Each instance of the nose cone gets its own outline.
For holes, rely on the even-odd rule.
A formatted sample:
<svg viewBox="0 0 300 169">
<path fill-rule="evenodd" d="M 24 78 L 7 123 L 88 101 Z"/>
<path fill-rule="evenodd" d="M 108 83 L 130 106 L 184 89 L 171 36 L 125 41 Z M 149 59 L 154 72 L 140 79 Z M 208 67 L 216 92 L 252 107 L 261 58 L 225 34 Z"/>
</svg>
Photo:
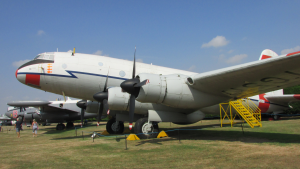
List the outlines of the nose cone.
<svg viewBox="0 0 300 169">
<path fill-rule="evenodd" d="M 12 111 L 7 111 L 5 114 L 6 116 L 11 118 L 12 116 Z"/>
<path fill-rule="evenodd" d="M 18 81 L 24 84 L 25 84 L 25 80 L 26 76 L 25 74 L 21 74 L 19 73 L 19 69 L 17 69 L 15 73 L 15 75 Z"/>
</svg>

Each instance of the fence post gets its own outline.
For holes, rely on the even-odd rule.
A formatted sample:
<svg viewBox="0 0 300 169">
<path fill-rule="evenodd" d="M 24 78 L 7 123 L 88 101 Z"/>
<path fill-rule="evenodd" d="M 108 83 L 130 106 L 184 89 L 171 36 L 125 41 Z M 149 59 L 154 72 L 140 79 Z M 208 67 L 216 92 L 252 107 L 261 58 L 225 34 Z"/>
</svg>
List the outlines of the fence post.
<svg viewBox="0 0 300 169">
<path fill-rule="evenodd" d="M 124 135 L 125 137 L 125 150 L 127 150 L 127 140 L 126 135 Z"/>
<path fill-rule="evenodd" d="M 243 133 L 244 135 L 244 132 L 243 127 L 244 121 L 241 125 Z"/>
<path fill-rule="evenodd" d="M 84 137 L 83 132 L 82 130 L 82 135 L 84 141 Z"/>
<path fill-rule="evenodd" d="M 178 138 L 180 144 L 180 133 L 178 128 Z"/>
</svg>

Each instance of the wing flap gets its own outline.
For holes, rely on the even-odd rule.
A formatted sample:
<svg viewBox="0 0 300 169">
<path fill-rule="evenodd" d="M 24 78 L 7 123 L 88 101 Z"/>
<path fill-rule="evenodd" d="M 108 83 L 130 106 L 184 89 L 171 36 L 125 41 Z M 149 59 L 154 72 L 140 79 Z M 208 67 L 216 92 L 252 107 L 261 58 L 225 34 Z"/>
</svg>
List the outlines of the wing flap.
<svg viewBox="0 0 300 169">
<path fill-rule="evenodd" d="M 290 55 L 289 54 L 277 57 L 252 62 L 227 68 L 199 74 L 197 74 L 191 77 L 194 83 L 190 86 L 200 91 L 216 95 L 229 97 L 231 99 L 235 99 L 247 97 L 283 88 L 300 84 L 300 52 Z"/>
</svg>

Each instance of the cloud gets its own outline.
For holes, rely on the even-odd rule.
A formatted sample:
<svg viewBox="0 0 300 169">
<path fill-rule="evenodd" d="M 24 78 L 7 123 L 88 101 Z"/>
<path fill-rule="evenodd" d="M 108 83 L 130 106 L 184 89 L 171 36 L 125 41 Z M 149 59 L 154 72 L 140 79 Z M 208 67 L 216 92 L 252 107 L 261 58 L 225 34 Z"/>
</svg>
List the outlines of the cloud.
<svg viewBox="0 0 300 169">
<path fill-rule="evenodd" d="M 281 51 L 281 54 L 286 54 L 294 52 L 300 51 L 300 46 L 296 46 L 296 47 L 288 49 L 285 49 Z"/>
<path fill-rule="evenodd" d="M 19 60 L 21 61 L 16 61 L 11 64 L 15 67 L 19 67 L 25 63 L 31 61 L 29 60 Z"/>
<path fill-rule="evenodd" d="M 194 65 L 192 65 L 189 69 L 188 67 L 188 71 L 195 71 L 196 70 L 196 66 Z"/>
<path fill-rule="evenodd" d="M 223 54 L 219 55 L 219 56 L 218 60 L 221 61 L 225 62 L 225 56 L 226 55 Z"/>
<path fill-rule="evenodd" d="M 210 47 L 219 47 L 227 45 L 229 42 L 224 36 L 218 36 L 214 38 L 209 42 L 208 43 L 204 43 L 201 47 L 201 48 Z"/>
<path fill-rule="evenodd" d="M 40 36 L 44 35 L 46 33 L 42 30 L 38 30 L 37 35 Z"/>
<path fill-rule="evenodd" d="M 92 54 L 98 55 L 102 55 L 103 52 L 100 50 L 98 50 L 94 53 Z"/>
<path fill-rule="evenodd" d="M 226 60 L 225 62 L 229 64 L 234 64 L 239 63 L 248 56 L 246 55 L 248 54 L 239 54 L 241 55 L 236 55 Z"/>
<path fill-rule="evenodd" d="M 235 50 L 229 50 L 227 53 L 229 54 L 233 52 Z"/>
</svg>

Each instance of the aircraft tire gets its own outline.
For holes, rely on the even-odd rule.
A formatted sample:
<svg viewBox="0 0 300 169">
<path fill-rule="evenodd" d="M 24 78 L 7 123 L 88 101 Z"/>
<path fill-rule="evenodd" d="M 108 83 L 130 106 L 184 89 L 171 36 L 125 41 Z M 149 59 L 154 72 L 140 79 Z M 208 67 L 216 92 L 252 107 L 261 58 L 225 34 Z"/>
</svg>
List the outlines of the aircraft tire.
<svg viewBox="0 0 300 169">
<path fill-rule="evenodd" d="M 72 122 L 67 122 L 66 128 L 73 128 L 74 127 L 74 123 Z"/>
<path fill-rule="evenodd" d="M 273 118 L 275 120 L 279 120 L 280 118 L 280 116 L 278 115 L 274 115 Z"/>
<path fill-rule="evenodd" d="M 62 124 L 57 124 L 56 129 L 57 130 L 63 130 L 64 128 Z"/>
<path fill-rule="evenodd" d="M 145 131 L 146 126 L 147 128 L 148 122 L 148 118 L 140 118 L 140 119 L 136 121 L 134 128 L 134 131 L 135 133 L 140 139 L 155 138 L 157 137 L 159 130 L 159 128 L 157 122 L 152 122 L 152 125 L 150 133 L 149 131 Z M 146 134 L 149 133 L 151 134 Z"/>
<path fill-rule="evenodd" d="M 106 125 L 106 129 L 109 134 L 122 134 L 124 131 L 124 123 L 121 121 L 119 121 L 119 123 L 117 127 L 116 126 L 116 120 L 115 118 L 111 118 L 107 123 Z"/>
<path fill-rule="evenodd" d="M 56 130 L 64 130 L 65 129 L 65 125 L 62 123 L 58 124 L 57 123 Z"/>
</svg>

